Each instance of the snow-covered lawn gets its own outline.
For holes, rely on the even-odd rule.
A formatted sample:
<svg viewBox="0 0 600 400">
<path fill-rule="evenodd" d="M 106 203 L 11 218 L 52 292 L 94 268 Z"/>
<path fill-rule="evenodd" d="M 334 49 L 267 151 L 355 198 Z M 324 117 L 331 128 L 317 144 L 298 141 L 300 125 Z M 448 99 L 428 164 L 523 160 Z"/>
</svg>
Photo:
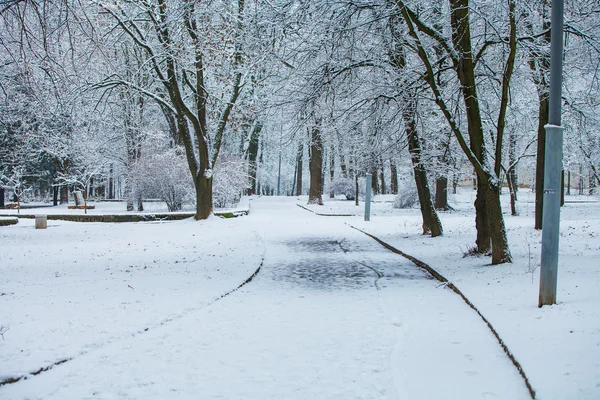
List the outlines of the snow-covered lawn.
<svg viewBox="0 0 600 400">
<path fill-rule="evenodd" d="M 474 245 L 475 235 L 472 206 L 475 192 L 466 189 L 452 197 L 451 204 L 457 211 L 440 213 L 444 229 L 444 237 L 434 239 L 420 235 L 420 214 L 414 210 L 392 210 L 391 206 L 375 208 L 370 222 L 364 222 L 359 216 L 347 222 L 371 233 L 401 250 L 427 263 L 456 285 L 493 324 L 523 367 L 540 399 L 600 399 L 600 281 L 600 203 L 597 198 L 588 196 L 566 196 L 567 203 L 561 210 L 561 230 L 557 306 L 537 308 L 539 288 L 539 268 L 541 249 L 541 232 L 533 229 L 534 197 L 530 191 L 520 191 L 520 215 L 514 218 L 505 212 L 510 209 L 508 195 L 502 197 L 508 236 L 514 263 L 493 267 L 487 257 L 463 257 L 464 253 Z M 340 209 L 352 207 L 344 204 Z"/>
<path fill-rule="evenodd" d="M 5 327 L 0 343 L 0 380 L 27 375 L 28 379 L 0 387 L 0 399 L 156 398 L 333 399 L 478 399 L 482 398 L 525 399 L 529 396 L 522 379 L 479 317 L 461 299 L 403 258 L 392 253 L 350 226 L 360 227 L 429 264 L 456 285 L 492 323 L 524 369 L 540 399 L 599 399 L 600 391 L 600 203 L 590 197 L 568 197 L 562 213 L 558 306 L 537 308 L 539 272 L 540 232 L 534 231 L 532 194 L 521 192 L 520 217 L 505 216 L 514 264 L 491 266 L 487 257 L 462 257 L 474 241 L 473 192 L 466 189 L 451 199 L 456 211 L 440 214 L 446 235 L 433 239 L 421 236 L 419 210 L 392 210 L 392 196 L 376 196 L 370 223 L 362 220 L 363 203 L 326 199 L 325 207 L 307 206 L 325 214 L 353 214 L 357 216 L 321 217 L 295 205 L 306 205 L 306 198 L 261 198 L 250 203 L 251 215 L 242 218 L 110 224 L 49 221 L 47 230 L 34 230 L 34 220 L 21 219 L 18 225 L 0 228 L 0 325 Z M 250 283 L 225 298 L 214 301 L 247 280 L 263 262 L 262 270 Z M 36 376 L 29 374 L 65 359 L 73 359 Z"/>
<path fill-rule="evenodd" d="M 18 225 L 0 228 L 0 266 L 2 273 L 0 284 L 0 325 L 5 327 L 4 340 L 0 339 L 0 379 L 20 376 L 60 361 L 78 356 L 91 350 L 157 326 L 205 306 L 215 298 L 236 287 L 259 267 L 264 251 L 261 240 L 253 230 L 230 221 L 214 217 L 200 224 L 191 219 L 166 223 L 156 222 L 114 224 L 49 221 L 47 230 L 36 230 L 32 219 L 21 219 Z"/>
</svg>

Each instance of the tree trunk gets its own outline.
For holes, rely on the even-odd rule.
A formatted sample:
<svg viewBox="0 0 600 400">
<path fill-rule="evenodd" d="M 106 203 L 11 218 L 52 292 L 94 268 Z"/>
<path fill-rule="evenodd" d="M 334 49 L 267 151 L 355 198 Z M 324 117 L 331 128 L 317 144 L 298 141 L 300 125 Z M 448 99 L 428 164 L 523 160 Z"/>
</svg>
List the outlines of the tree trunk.
<svg viewBox="0 0 600 400">
<path fill-rule="evenodd" d="M 3 209 L 5 206 L 5 198 L 4 200 L 5 194 L 5 190 L 4 188 L 0 186 L 0 209 Z M 54 187 L 56 193 L 56 186 L 55 188 Z M 55 198 L 56 200 L 56 195 Z M 55 203 L 54 205 L 56 205 Z"/>
<path fill-rule="evenodd" d="M 115 188 L 114 181 L 114 171 L 113 164 L 110 164 L 109 172 L 108 193 L 108 199 L 114 199 L 115 197 L 115 193 L 114 186 Z M 62 196 L 62 192 L 61 195 L 61 204 L 63 203 Z M 67 202 L 68 200 L 68 194 L 67 196 Z"/>
<path fill-rule="evenodd" d="M 374 160 L 373 162 L 373 166 L 371 170 L 372 179 L 371 181 L 372 191 L 373 195 L 379 194 L 379 186 L 377 176 L 378 178 L 378 171 L 377 164 Z"/>
<path fill-rule="evenodd" d="M 579 180 L 578 193 L 579 195 L 583 195 L 584 193 L 583 172 L 583 168 L 580 164 L 579 171 Z"/>
<path fill-rule="evenodd" d="M 568 171 L 567 172 L 567 184 L 566 195 L 571 195 L 571 174 L 570 170 Z"/>
<path fill-rule="evenodd" d="M 477 233 L 476 238 L 476 252 L 479 254 L 488 254 L 491 249 L 491 239 L 490 228 L 488 222 L 485 193 L 485 188 L 482 184 L 482 180 L 478 177 L 476 180 L 476 184 L 477 192 L 474 204 L 476 216 L 475 220 Z"/>
<path fill-rule="evenodd" d="M 518 215 L 517 206 L 516 208 L 517 194 L 517 189 L 515 181 L 513 180 L 516 175 L 515 173 L 514 176 L 511 169 L 507 174 L 507 180 L 509 188 L 510 197 L 511 213 L 512 216 L 516 216 Z"/>
<path fill-rule="evenodd" d="M 302 195 L 302 182 L 303 178 L 302 174 L 303 170 L 303 151 L 304 153 L 303 141 L 301 138 L 298 145 L 297 159 L 297 163 L 296 186 L 296 196 L 298 196 Z"/>
<path fill-rule="evenodd" d="M 508 244 L 500 200 L 500 187 L 495 185 L 491 185 L 489 181 L 486 181 L 486 210 L 489 217 L 489 228 L 492 246 L 492 263 L 494 265 L 513 261 L 508 247 Z"/>
<path fill-rule="evenodd" d="M 257 194 L 256 186 L 257 172 L 257 160 L 259 145 L 259 136 L 262 129 L 262 123 L 256 123 L 253 128 L 250 138 L 248 149 L 249 175 L 250 182 L 250 187 L 248 191 L 248 195 L 253 195 Z"/>
<path fill-rule="evenodd" d="M 295 192 L 296 182 L 297 166 L 294 169 L 294 175 L 292 183 L 292 188 L 290 193 L 289 191 L 289 196 L 293 196 Z"/>
<path fill-rule="evenodd" d="M 329 166 L 330 180 L 330 193 L 329 198 L 334 198 L 335 196 L 333 183 L 335 178 L 335 153 L 333 145 L 330 148 L 330 162 Z"/>
<path fill-rule="evenodd" d="M 512 182 L 512 191 L 514 194 L 514 200 L 518 201 L 517 195 L 518 191 L 518 181 L 517 166 L 518 162 L 517 155 L 517 137 L 515 133 L 511 132 L 509 140 L 509 169 L 507 172 L 507 178 L 510 190 Z"/>
<path fill-rule="evenodd" d="M 61 186 L 60 187 L 60 204 L 68 204 L 69 200 L 69 189 L 67 185 L 63 185 Z"/>
<path fill-rule="evenodd" d="M 310 177 L 310 183 L 308 204 L 316 204 L 323 205 L 321 188 L 323 159 L 323 150 L 321 133 L 318 127 L 313 127 L 311 134 L 310 157 L 309 163 Z"/>
<path fill-rule="evenodd" d="M 345 158 L 343 154 L 340 154 L 340 163 L 341 173 L 343 178 L 348 178 L 348 174 L 347 167 L 345 160 Z"/>
<path fill-rule="evenodd" d="M 207 174 L 197 175 L 195 182 L 196 196 L 196 211 L 195 220 L 203 220 L 208 218 L 212 212 L 212 202 L 213 180 L 211 175 L 210 177 L 204 176 Z"/>
<path fill-rule="evenodd" d="M 535 196 L 535 223 L 534 227 L 538 230 L 542 229 L 543 198 L 545 165 L 545 126 L 548 122 L 549 103 L 549 99 L 546 93 L 539 93 L 538 123 L 537 146 L 535 181 L 535 187 L 536 191 Z"/>
<path fill-rule="evenodd" d="M 380 172 L 381 190 L 381 194 L 386 194 L 386 185 L 385 181 L 384 164 L 382 159 L 380 159 Z"/>
<path fill-rule="evenodd" d="M 447 177 L 443 176 L 439 176 L 436 180 L 435 208 L 437 210 L 441 210 L 445 211 L 449 210 L 448 202 L 447 197 L 448 181 Z"/>
<path fill-rule="evenodd" d="M 489 171 L 489 167 L 475 77 L 475 68 L 471 38 L 469 15 L 470 9 L 468 0 L 453 0 L 450 5 L 451 11 L 452 41 L 460 56 L 456 70 L 462 86 L 462 94 L 465 107 L 470 141 L 469 145 L 472 152 L 482 166 L 477 168 L 477 197 L 475 203 L 476 212 L 477 246 L 477 253 L 488 253 L 491 245 L 492 249 L 492 265 L 511 261 L 511 257 L 505 230 L 500 201 L 500 185 L 498 181 L 501 157 L 501 141 L 497 141 L 495 176 Z M 512 73 L 512 68 L 507 65 L 504 77 L 504 84 L 508 79 L 507 74 Z M 516 33 L 511 28 L 511 42 Z M 499 125 L 504 122 L 504 118 L 500 118 Z"/>
<path fill-rule="evenodd" d="M 395 195 L 398 194 L 398 181 L 397 168 L 395 163 L 392 159 L 391 161 L 390 159 L 391 182 L 391 193 Z"/>
<path fill-rule="evenodd" d="M 422 226 L 424 235 L 430 233 L 432 237 L 440 236 L 443 232 L 442 226 L 433 204 L 426 171 L 421 162 L 421 145 L 416 126 L 415 115 L 415 106 L 414 102 L 411 98 L 403 114 L 404 124 L 408 142 L 408 149 L 410 154 L 413 167 L 415 182 L 419 199 L 423 222 Z"/>
<path fill-rule="evenodd" d="M 59 203 L 59 187 L 55 186 L 54 185 L 52 189 L 53 195 L 53 206 L 57 206 Z M 0 199 L 1 207 L 4 207 L 4 189 L 0 188 L 1 195 L 2 195 Z"/>
<path fill-rule="evenodd" d="M 358 177 L 358 173 L 355 173 L 354 175 L 355 193 L 355 206 L 359 206 L 359 188 Z"/>
</svg>

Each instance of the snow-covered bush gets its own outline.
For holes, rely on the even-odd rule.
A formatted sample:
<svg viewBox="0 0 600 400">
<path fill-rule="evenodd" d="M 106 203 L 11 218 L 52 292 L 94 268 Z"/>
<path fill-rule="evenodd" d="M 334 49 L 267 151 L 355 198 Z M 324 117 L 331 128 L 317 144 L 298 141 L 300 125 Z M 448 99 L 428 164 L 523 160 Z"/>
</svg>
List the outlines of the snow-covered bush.
<svg viewBox="0 0 600 400">
<path fill-rule="evenodd" d="M 347 178 L 339 177 L 335 178 L 331 185 L 331 188 L 336 195 L 340 194 L 345 195 L 347 200 L 355 200 L 355 184 L 353 180 Z"/>
<path fill-rule="evenodd" d="M 213 180 L 213 206 L 218 208 L 229 207 L 233 206 L 239 202 L 242 192 L 248 187 L 249 179 L 246 162 L 241 158 L 235 156 L 221 155 L 216 165 Z"/>
<path fill-rule="evenodd" d="M 158 198 L 165 202 L 169 211 L 177 211 L 182 209 L 183 204 L 193 202 L 195 195 L 195 191 L 184 153 L 182 149 L 172 148 L 167 148 L 160 151 L 145 151 L 132 169 L 131 183 L 135 190 L 140 192 L 145 198 Z"/>
<path fill-rule="evenodd" d="M 405 182 L 399 182 L 398 195 L 394 198 L 393 208 L 400 209 L 405 209 L 412 208 L 419 204 L 418 195 L 414 182 Z"/>
</svg>

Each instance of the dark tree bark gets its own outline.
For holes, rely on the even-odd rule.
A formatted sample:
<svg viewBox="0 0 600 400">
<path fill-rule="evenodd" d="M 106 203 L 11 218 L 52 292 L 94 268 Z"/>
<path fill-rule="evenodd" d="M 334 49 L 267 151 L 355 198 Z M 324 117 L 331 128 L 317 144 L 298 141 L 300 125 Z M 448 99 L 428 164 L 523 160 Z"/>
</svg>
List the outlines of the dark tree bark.
<svg viewBox="0 0 600 400">
<path fill-rule="evenodd" d="M 384 164 L 382 159 L 380 159 L 380 170 L 379 168 L 380 173 L 379 175 L 381 183 L 381 194 L 386 194 L 386 186 L 384 170 Z"/>
<path fill-rule="evenodd" d="M 310 183 L 308 204 L 314 204 L 323 205 L 322 194 L 322 188 L 321 184 L 323 171 L 322 172 L 323 162 L 323 147 L 321 133 L 319 127 L 313 127 L 311 133 L 310 158 L 309 164 L 310 176 Z"/>
<path fill-rule="evenodd" d="M 371 182 L 371 186 L 373 194 L 374 195 L 379 194 L 378 170 L 377 163 L 373 160 L 373 165 L 371 169 L 371 175 L 372 177 Z"/>
<path fill-rule="evenodd" d="M 67 185 L 62 185 L 64 186 L 60 186 L 60 204 L 68 204 L 69 202 L 69 189 Z"/>
<path fill-rule="evenodd" d="M 5 198 L 4 200 L 5 194 L 5 188 L 0 186 L 0 209 L 3 209 L 5 206 Z M 56 193 L 56 189 L 55 187 L 55 191 Z M 56 195 L 55 198 L 56 200 Z M 58 204 L 53 204 L 56 205 Z"/>
<path fill-rule="evenodd" d="M 516 202 L 518 199 L 517 195 L 518 191 L 518 179 L 517 168 L 518 162 L 516 152 L 516 135 L 513 133 L 511 133 L 509 149 L 509 162 L 510 166 L 507 172 L 507 179 L 509 182 L 509 187 L 513 187 L 514 196 Z"/>
<path fill-rule="evenodd" d="M 468 132 L 470 140 L 470 149 L 479 162 L 484 162 L 487 156 L 486 151 L 475 79 L 473 55 L 472 51 L 469 14 L 469 0 L 451 0 L 451 12 L 452 40 L 455 47 L 461 55 L 456 66 L 458 77 L 462 85 L 463 100 L 465 104 L 468 124 Z M 498 216 L 488 216 L 487 194 L 489 177 L 480 176 L 485 174 L 477 170 L 478 183 L 475 203 L 477 236 L 476 241 L 478 253 L 484 254 L 489 252 L 491 248 L 491 234 L 488 224 L 489 219 L 498 218 Z"/>
<path fill-rule="evenodd" d="M 297 158 L 297 162 L 296 185 L 296 196 L 302 195 L 302 185 L 303 175 L 302 177 L 303 169 L 303 156 L 304 150 L 303 141 L 304 140 L 300 139 L 298 145 Z"/>
<path fill-rule="evenodd" d="M 405 130 L 408 142 L 408 149 L 410 154 L 413 167 L 414 177 L 418 195 L 423 222 L 422 226 L 424 235 L 430 233 L 432 237 L 440 236 L 443 232 L 442 226 L 432 201 L 431 196 L 431 192 L 428 183 L 427 173 L 421 161 L 421 145 L 416 126 L 416 105 L 410 99 L 403 114 Z"/>
<path fill-rule="evenodd" d="M 395 195 L 398 194 L 398 181 L 397 168 L 395 163 L 392 159 L 391 161 L 390 159 L 391 182 L 391 193 Z"/>
<path fill-rule="evenodd" d="M 358 177 L 358 173 L 355 173 L 354 176 L 355 194 L 355 206 L 359 206 L 359 188 Z"/>
<path fill-rule="evenodd" d="M 344 155 L 340 155 L 340 165 L 341 173 L 343 178 L 348 178 L 348 174 L 347 167 L 345 160 L 345 156 Z"/>
<path fill-rule="evenodd" d="M 545 126 L 548 122 L 549 102 L 548 95 L 545 93 L 539 95 L 538 123 L 537 136 L 537 152 L 536 161 L 535 184 L 535 219 L 534 223 L 535 229 L 539 230 L 542 229 L 543 197 L 545 165 Z"/>
<path fill-rule="evenodd" d="M 330 180 L 331 186 L 329 198 L 334 198 L 335 196 L 333 183 L 335 178 L 335 150 L 333 144 L 330 148 L 330 162 L 329 166 Z"/>
<path fill-rule="evenodd" d="M 59 189 L 57 186 L 53 186 L 52 188 L 53 206 L 57 206 L 59 203 Z M 3 189 L 0 188 L 1 191 L 2 189 L 2 198 L 0 201 L 2 201 L 2 207 L 4 206 L 3 199 L 3 193 L 4 195 Z"/>
<path fill-rule="evenodd" d="M 436 180 L 435 206 L 436 210 L 441 210 L 445 211 L 449 210 L 447 196 L 448 180 L 446 176 L 439 176 Z"/>
<path fill-rule="evenodd" d="M 291 190 L 288 195 L 291 196 L 293 196 L 295 192 L 296 183 L 297 165 L 296 166 L 294 169 L 294 174 L 292 182 L 292 186 Z"/>
<path fill-rule="evenodd" d="M 507 174 L 507 181 L 509 189 L 510 196 L 511 214 L 513 216 L 518 216 L 518 211 L 516 206 L 517 198 L 517 191 L 516 174 L 513 174 L 511 169 Z"/>
<path fill-rule="evenodd" d="M 176 117 L 171 110 L 161 103 L 159 103 L 160 108 L 167 122 L 173 143 L 174 146 L 182 146 L 183 144 L 182 139 L 177 128 L 177 124 Z"/>
<path fill-rule="evenodd" d="M 570 170 L 568 171 L 567 172 L 567 184 L 566 195 L 571 195 L 571 174 Z"/>
<path fill-rule="evenodd" d="M 257 176 L 257 159 L 259 147 L 259 139 L 260 133 L 262 129 L 262 124 L 257 122 L 254 126 L 251 133 L 248 148 L 248 155 L 250 187 L 248 191 L 248 195 L 253 195 L 257 194 L 256 180 Z"/>
<path fill-rule="evenodd" d="M 457 194 L 458 178 L 458 174 L 457 176 L 456 171 L 453 175 L 452 185 L 453 189 L 453 194 Z"/>
<path fill-rule="evenodd" d="M 584 181 L 583 172 L 583 168 L 580 164 L 579 169 L 579 178 L 578 193 L 579 195 L 583 195 L 584 193 Z"/>
</svg>

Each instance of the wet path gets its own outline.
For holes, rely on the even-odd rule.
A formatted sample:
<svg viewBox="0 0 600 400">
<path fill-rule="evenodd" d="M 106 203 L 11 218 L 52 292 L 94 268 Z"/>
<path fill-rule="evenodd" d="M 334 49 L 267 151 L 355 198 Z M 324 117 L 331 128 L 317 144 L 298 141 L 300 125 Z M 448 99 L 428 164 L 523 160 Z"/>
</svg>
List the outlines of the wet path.
<svg viewBox="0 0 600 400">
<path fill-rule="evenodd" d="M 263 243 L 251 244 L 265 247 L 265 259 L 261 271 L 250 284 L 211 306 L 159 330 L 105 349 L 40 376 L 35 384 L 45 392 L 31 390 L 32 398 L 93 398 L 146 399 L 150 398 L 221 399 L 481 399 L 528 399 L 527 390 L 518 374 L 478 317 L 455 296 L 409 262 L 387 251 L 366 236 L 348 227 L 338 218 L 319 217 L 297 207 L 289 199 L 263 198 L 252 202 L 251 215 L 243 221 L 262 232 Z"/>
</svg>

